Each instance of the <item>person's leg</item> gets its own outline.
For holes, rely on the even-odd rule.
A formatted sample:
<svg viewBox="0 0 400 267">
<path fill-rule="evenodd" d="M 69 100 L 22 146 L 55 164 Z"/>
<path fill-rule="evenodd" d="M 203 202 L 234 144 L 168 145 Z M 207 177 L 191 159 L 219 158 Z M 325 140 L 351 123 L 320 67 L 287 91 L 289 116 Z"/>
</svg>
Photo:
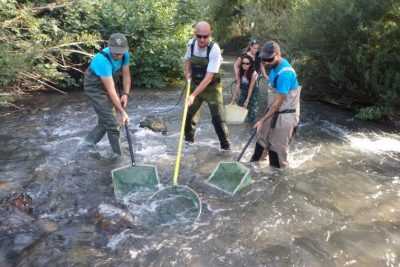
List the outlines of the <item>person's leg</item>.
<svg viewBox="0 0 400 267">
<path fill-rule="evenodd" d="M 293 133 L 293 127 L 286 127 L 284 128 L 275 128 L 272 133 L 270 139 L 270 145 L 269 154 L 270 166 L 278 168 L 283 168 L 288 166 L 288 160 L 289 142 L 291 137 Z"/>
<path fill-rule="evenodd" d="M 246 120 L 246 121 L 250 123 L 254 123 L 255 122 L 258 108 L 258 87 L 255 87 L 254 89 L 248 105 L 248 114 Z"/>
<path fill-rule="evenodd" d="M 225 122 L 223 114 L 223 104 L 222 93 L 216 90 L 215 91 L 207 97 L 207 101 L 210 111 L 212 118 L 212 123 L 219 140 L 221 149 L 226 150 L 230 150 L 230 143 L 228 139 L 228 128 Z"/>
<path fill-rule="evenodd" d="M 200 95 L 199 97 L 196 97 L 193 104 L 189 107 L 187 116 L 185 124 L 185 141 L 193 143 L 195 134 L 196 126 L 200 118 L 200 109 L 203 101 Z"/>
<path fill-rule="evenodd" d="M 245 101 L 247 97 L 247 94 L 248 90 L 246 85 L 241 84 L 240 89 L 240 94 L 238 98 L 237 104 L 240 106 L 243 106 Z"/>
<path fill-rule="evenodd" d="M 106 132 L 112 149 L 115 154 L 121 155 L 120 140 L 120 127 L 115 114 L 113 106 L 111 102 L 107 96 L 103 91 L 99 91 L 98 94 L 92 94 L 90 97 L 91 101 L 98 116 L 98 126 L 89 134 L 88 138 L 93 137 L 93 142 L 100 140 L 100 134 L 102 138 Z"/>
<path fill-rule="evenodd" d="M 262 157 L 263 153 L 265 150 L 263 146 L 258 143 L 256 143 L 255 149 L 253 154 L 250 160 L 250 162 L 254 162 L 259 161 Z"/>
<path fill-rule="evenodd" d="M 270 150 L 268 154 L 269 158 L 269 163 L 271 167 L 280 168 L 281 168 L 279 157 L 278 153 L 274 151 Z"/>
<path fill-rule="evenodd" d="M 91 145 L 91 146 L 96 144 L 102 139 L 106 132 L 106 129 L 101 125 L 99 119 L 97 125 L 93 128 L 85 138 L 84 140 L 87 145 Z"/>
<path fill-rule="evenodd" d="M 88 98 L 90 103 L 94 109 L 98 117 L 97 124 L 89 133 L 84 140 L 86 144 L 91 146 L 96 144 L 102 139 L 106 132 L 105 126 L 101 123 L 101 109 L 105 102 L 109 101 L 108 100 L 103 91 L 102 86 L 98 80 L 98 78 L 87 72 L 84 79 L 84 89 L 85 93 Z"/>
</svg>

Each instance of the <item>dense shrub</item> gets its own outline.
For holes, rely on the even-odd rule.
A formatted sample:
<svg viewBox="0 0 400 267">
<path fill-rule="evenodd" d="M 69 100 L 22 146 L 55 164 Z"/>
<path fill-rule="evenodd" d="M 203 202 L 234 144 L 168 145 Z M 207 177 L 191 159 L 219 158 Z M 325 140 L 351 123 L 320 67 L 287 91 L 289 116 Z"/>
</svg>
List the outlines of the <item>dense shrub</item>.
<svg viewBox="0 0 400 267">
<path fill-rule="evenodd" d="M 277 40 L 283 48 L 284 52 L 295 65 L 300 75 L 301 81 L 305 89 L 304 93 L 313 96 L 318 99 L 328 100 L 332 103 L 337 103 L 360 110 L 358 117 L 368 119 L 378 118 L 399 110 L 400 96 L 400 38 L 400 2 L 395 0 L 384 0 L 380 1 L 370 0 L 273 0 L 233 1 L 234 5 L 226 7 L 225 12 L 232 13 L 235 9 L 237 15 L 214 20 L 230 31 L 225 32 L 225 39 L 237 39 L 237 35 L 258 37 L 263 40 L 270 39 Z M 221 8 L 217 3 L 210 6 Z"/>
<path fill-rule="evenodd" d="M 196 20 L 196 5 L 194 1 L 179 0 L 175 1 L 165 0 L 152 1 L 140 0 L 133 1 L 127 0 L 108 1 L 104 0 L 60 1 L 46 9 L 47 1 L 25 1 L 5 0 L 0 2 L 0 40 L 7 45 L 7 49 L 0 52 L 1 71 L 4 77 L 0 86 L 4 86 L 13 82 L 17 79 L 26 79 L 26 73 L 61 88 L 81 87 L 82 70 L 87 66 L 93 54 L 106 45 L 106 41 L 112 32 L 122 32 L 126 34 L 130 45 L 132 74 L 136 86 L 155 87 L 163 86 L 168 82 L 181 77 L 182 69 L 182 58 L 187 40 L 190 36 L 192 23 Z"/>
<path fill-rule="evenodd" d="M 320 94 L 325 94 L 341 102 L 358 106 L 371 106 L 371 108 L 362 109 L 358 117 L 371 119 L 380 117 L 392 111 L 399 102 L 400 98 L 400 43 L 400 5 L 398 1 L 386 0 L 379 1 L 369 0 L 309 0 L 295 12 L 287 38 L 290 49 L 300 60 L 302 79 L 307 89 L 316 91 Z"/>
</svg>

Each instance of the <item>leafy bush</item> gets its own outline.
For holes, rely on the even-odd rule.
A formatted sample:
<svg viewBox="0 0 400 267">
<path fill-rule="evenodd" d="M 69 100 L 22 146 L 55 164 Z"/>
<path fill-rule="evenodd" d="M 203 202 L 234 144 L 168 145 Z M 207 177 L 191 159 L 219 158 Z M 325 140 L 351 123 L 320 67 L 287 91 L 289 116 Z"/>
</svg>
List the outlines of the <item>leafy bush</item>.
<svg viewBox="0 0 400 267">
<path fill-rule="evenodd" d="M 121 0 L 109 1 L 105 0 L 57 1 L 58 8 L 51 7 L 47 9 L 48 1 L 25 1 L 5 0 L 0 2 L 0 36 L 1 44 L 0 58 L 2 74 L 1 88 L 20 79 L 35 79 L 62 88 L 67 88 L 81 86 L 82 71 L 86 68 L 92 55 L 105 45 L 110 34 L 114 32 L 121 32 L 127 35 L 130 46 L 132 71 L 136 85 L 148 87 L 163 86 L 168 82 L 181 77 L 182 73 L 182 58 L 187 40 L 190 36 L 191 25 L 196 19 L 196 2 L 189 0 L 179 0 L 175 1 L 165 0 L 150 1 L 142 0 L 133 1 L 127 0 Z"/>
<path fill-rule="evenodd" d="M 122 32 L 127 36 L 130 47 L 132 62 L 132 71 L 136 85 L 148 87 L 161 86 L 165 85 L 165 83 L 182 75 L 182 58 L 187 40 L 190 36 L 191 27 L 190 26 L 194 18 L 187 17 L 187 21 L 179 17 L 180 13 L 191 15 L 184 11 L 188 4 L 190 8 L 191 1 L 171 1 L 165 0 L 153 1 L 139 0 L 135 1 L 121 0 L 111 2 L 106 0 L 98 1 L 93 5 L 93 1 L 85 0 L 87 1 L 80 1 L 66 13 L 63 19 L 65 30 L 76 32 L 85 31 L 89 32 L 95 30 L 101 34 L 103 41 L 107 40 L 110 34 L 114 32 Z M 105 41 L 102 46 L 106 46 Z"/>
<path fill-rule="evenodd" d="M 319 94 L 326 94 L 341 100 L 373 107 L 362 109 L 359 116 L 365 118 L 380 117 L 397 105 L 400 99 L 400 57 L 398 51 L 400 51 L 400 2 L 392 0 L 385 0 L 377 2 L 373 0 L 339 0 L 335 1 L 325 0 L 308 0 L 292 16 L 291 26 L 287 32 L 286 37 L 290 51 L 300 59 L 300 66 L 302 81 L 306 89 L 317 90 Z"/>
</svg>

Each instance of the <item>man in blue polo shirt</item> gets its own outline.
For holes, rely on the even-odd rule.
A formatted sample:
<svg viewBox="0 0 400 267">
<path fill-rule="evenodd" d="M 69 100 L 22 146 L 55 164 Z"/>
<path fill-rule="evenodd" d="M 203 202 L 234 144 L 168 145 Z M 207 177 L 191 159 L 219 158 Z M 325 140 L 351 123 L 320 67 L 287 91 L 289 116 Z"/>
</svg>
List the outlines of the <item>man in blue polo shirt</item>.
<svg viewBox="0 0 400 267">
<path fill-rule="evenodd" d="M 269 65 L 271 69 L 268 82 L 271 89 L 268 95 L 268 106 L 265 114 L 262 118 L 258 120 L 254 126 L 257 130 L 257 141 L 254 153 L 250 161 L 259 161 L 264 151 L 268 152 L 270 166 L 281 168 L 288 166 L 288 155 L 289 143 L 299 122 L 300 106 L 300 94 L 301 88 L 298 82 L 296 73 L 293 68 L 286 59 L 281 56 L 281 51 L 279 45 L 273 41 L 268 41 L 264 46 L 261 52 L 260 56 L 263 63 Z"/>
<path fill-rule="evenodd" d="M 84 81 L 84 90 L 97 114 L 98 120 L 97 124 L 91 132 L 85 137 L 85 144 L 91 146 L 97 144 L 103 137 L 107 133 L 108 138 L 113 152 L 112 158 L 116 158 L 121 155 L 120 140 L 119 142 L 120 132 L 120 126 L 128 122 L 128 116 L 124 109 L 126 108 L 131 85 L 131 79 L 129 67 L 129 62 L 128 43 L 126 37 L 120 33 L 115 33 L 110 36 L 107 47 L 94 56 L 85 74 Z M 121 74 L 122 76 L 122 91 L 118 93 L 118 88 Z"/>
</svg>

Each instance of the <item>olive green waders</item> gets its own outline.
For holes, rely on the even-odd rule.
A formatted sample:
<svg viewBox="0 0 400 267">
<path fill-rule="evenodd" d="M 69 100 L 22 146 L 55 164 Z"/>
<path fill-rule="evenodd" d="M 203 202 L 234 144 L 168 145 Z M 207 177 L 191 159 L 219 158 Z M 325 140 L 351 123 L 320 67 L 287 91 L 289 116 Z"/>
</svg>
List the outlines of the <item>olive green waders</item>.
<svg viewBox="0 0 400 267">
<path fill-rule="evenodd" d="M 85 141 L 90 144 L 97 144 L 103 137 L 107 133 L 108 138 L 112 149 L 114 153 L 121 155 L 120 138 L 120 126 L 118 122 L 116 117 L 116 113 L 112 103 L 99 77 L 97 76 L 89 69 L 85 72 L 84 81 L 84 90 L 97 115 L 98 119 L 97 125 L 93 129 L 90 133 L 86 136 Z M 115 78 L 119 74 L 113 74 L 114 81 L 116 81 Z"/>
<path fill-rule="evenodd" d="M 230 145 L 227 137 L 228 135 L 228 129 L 223 114 L 223 104 L 222 85 L 220 81 L 219 74 L 215 74 L 213 79 L 203 92 L 196 97 L 193 103 L 189 108 L 185 126 L 185 140 L 189 142 L 194 142 L 196 126 L 200 118 L 200 110 L 201 106 L 204 101 L 208 104 L 210 111 L 214 128 L 219 140 L 222 149 L 230 149 Z M 191 87 L 191 94 L 204 78 L 209 60 L 208 57 L 202 57 L 194 56 L 192 52 L 191 61 L 193 83 Z"/>
</svg>

